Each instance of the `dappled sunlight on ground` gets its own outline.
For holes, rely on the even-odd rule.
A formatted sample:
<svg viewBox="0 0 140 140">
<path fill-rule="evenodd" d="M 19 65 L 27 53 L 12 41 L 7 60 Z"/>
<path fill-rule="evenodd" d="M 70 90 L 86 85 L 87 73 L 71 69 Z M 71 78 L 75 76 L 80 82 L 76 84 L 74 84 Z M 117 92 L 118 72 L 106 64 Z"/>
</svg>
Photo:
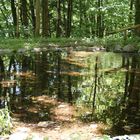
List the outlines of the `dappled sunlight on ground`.
<svg viewBox="0 0 140 140">
<path fill-rule="evenodd" d="M 93 138 L 93 137 L 97 137 L 102 135 L 102 129 L 105 127 L 101 124 L 98 124 L 93 122 L 89 123 L 84 123 L 77 119 L 75 111 L 75 107 L 70 104 L 59 101 L 58 102 L 55 98 L 51 98 L 47 96 L 43 95 L 44 96 L 31 97 L 31 103 L 29 107 L 27 108 L 28 109 L 23 111 L 19 110 L 14 114 L 13 113 L 14 118 L 13 121 L 14 125 L 12 137 L 17 133 L 18 136 L 22 132 L 21 137 L 25 132 L 25 135 L 29 137 L 33 136 L 33 134 L 39 137 L 39 136 L 43 137 L 47 137 L 51 140 L 65 140 L 69 138 L 79 137 L 80 140 L 89 140 Z M 41 111 L 42 115 L 41 117 L 40 113 Z M 29 117 L 28 115 L 33 115 Z M 44 115 L 46 115 L 47 116 L 42 116 Z"/>
</svg>

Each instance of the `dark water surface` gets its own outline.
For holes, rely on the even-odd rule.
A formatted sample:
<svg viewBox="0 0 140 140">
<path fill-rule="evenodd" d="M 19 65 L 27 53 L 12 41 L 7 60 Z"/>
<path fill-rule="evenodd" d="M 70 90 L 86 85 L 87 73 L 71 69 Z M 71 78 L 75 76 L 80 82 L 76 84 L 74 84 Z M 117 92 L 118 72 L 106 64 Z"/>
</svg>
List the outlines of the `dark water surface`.
<svg viewBox="0 0 140 140">
<path fill-rule="evenodd" d="M 28 114 L 29 118 L 33 120 L 31 112 L 24 111 L 33 103 L 32 101 L 33 97 L 39 97 L 37 96 L 47 95 L 60 100 L 68 103 L 75 104 L 80 108 L 82 106 L 89 110 L 80 111 L 81 119 L 86 120 L 94 119 L 102 121 L 112 125 L 114 127 L 119 130 L 123 130 L 129 133 L 140 133 L 140 57 L 136 54 L 118 54 L 106 52 L 97 52 L 75 51 L 70 50 L 66 51 L 59 49 L 56 50 L 39 51 L 19 53 L 3 54 L 0 55 L 0 107 L 2 108 L 6 102 L 7 103 L 12 112 L 15 113 L 20 110 L 23 114 L 24 113 Z M 43 116 L 49 119 L 49 115 Z"/>
</svg>

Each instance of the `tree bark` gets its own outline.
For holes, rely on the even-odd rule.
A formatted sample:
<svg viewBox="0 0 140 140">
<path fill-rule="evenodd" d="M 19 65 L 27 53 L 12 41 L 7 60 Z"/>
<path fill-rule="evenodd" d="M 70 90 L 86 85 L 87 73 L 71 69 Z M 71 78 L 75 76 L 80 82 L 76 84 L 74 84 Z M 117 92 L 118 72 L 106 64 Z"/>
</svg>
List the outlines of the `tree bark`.
<svg viewBox="0 0 140 140">
<path fill-rule="evenodd" d="M 67 26 L 66 33 L 66 37 L 70 37 L 71 33 L 72 19 L 72 0 L 68 0 L 68 4 L 67 15 Z"/>
<path fill-rule="evenodd" d="M 36 10 L 36 21 L 35 24 L 36 22 L 35 31 L 35 35 L 37 38 L 40 34 L 40 0 L 36 0 L 35 6 Z"/>
<path fill-rule="evenodd" d="M 101 13 L 101 9 L 100 8 L 102 5 L 102 0 L 98 0 L 97 5 L 98 9 L 97 22 L 97 36 L 99 37 L 103 37 L 103 18 L 102 20 L 103 16 Z"/>
<path fill-rule="evenodd" d="M 17 21 L 16 32 L 16 36 L 19 37 L 20 35 L 19 27 L 19 23 L 20 11 L 19 13 L 20 5 L 20 0 L 18 0 L 17 5 Z"/>
<path fill-rule="evenodd" d="M 42 0 L 42 36 L 46 37 L 47 35 L 48 37 L 49 31 L 48 33 L 49 29 L 49 23 L 48 10 L 48 0 Z"/>
<path fill-rule="evenodd" d="M 82 0 L 79 0 L 79 26 L 81 31 L 82 27 L 82 20 L 83 22 L 82 14 L 83 16 L 82 11 Z"/>
<path fill-rule="evenodd" d="M 63 9 L 63 36 L 66 36 L 66 27 L 67 23 L 66 16 L 66 5 L 65 7 L 66 3 L 65 5 L 65 0 L 62 1 Z"/>
<path fill-rule="evenodd" d="M 16 11 L 15 0 L 11 0 L 11 9 L 13 21 L 14 31 L 15 29 L 14 33 L 15 31 L 15 36 L 18 37 L 18 34 L 16 33 L 17 23 L 17 15 Z"/>
<path fill-rule="evenodd" d="M 28 26 L 28 20 L 27 7 L 27 0 L 21 0 L 21 6 L 22 20 L 22 25 L 25 26 L 26 29 Z"/>
<path fill-rule="evenodd" d="M 130 3 L 130 8 L 129 19 L 130 25 L 132 23 L 132 19 L 133 15 L 132 12 L 133 10 L 134 0 L 131 0 Z"/>
<path fill-rule="evenodd" d="M 56 33 L 56 37 L 60 37 L 61 35 L 61 26 L 60 28 L 61 24 L 61 1 L 59 0 L 57 0 L 57 24 Z"/>
<path fill-rule="evenodd" d="M 140 24 L 140 0 L 136 0 L 135 3 L 135 25 Z M 138 36 L 140 36 L 140 28 L 138 28 L 135 30 L 135 34 Z"/>
<path fill-rule="evenodd" d="M 35 32 L 36 20 L 34 8 L 34 1 L 33 0 L 29 0 L 30 4 L 30 8 L 32 21 L 33 30 L 33 34 L 35 34 Z"/>
</svg>

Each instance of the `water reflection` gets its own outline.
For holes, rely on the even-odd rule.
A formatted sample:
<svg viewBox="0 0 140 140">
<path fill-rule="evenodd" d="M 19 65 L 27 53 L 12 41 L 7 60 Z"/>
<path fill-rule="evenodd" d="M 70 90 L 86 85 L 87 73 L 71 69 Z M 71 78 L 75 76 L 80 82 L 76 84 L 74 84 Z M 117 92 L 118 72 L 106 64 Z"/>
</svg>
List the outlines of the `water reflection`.
<svg viewBox="0 0 140 140">
<path fill-rule="evenodd" d="M 93 52 L 75 51 L 71 50 L 65 51 L 58 49 L 53 51 L 49 50 L 48 51 L 32 52 L 21 53 L 19 54 L 15 53 L 8 55 L 4 54 L 0 56 L 0 106 L 3 107 L 6 101 L 14 114 L 18 112 L 24 116 L 23 121 L 25 118 L 25 113 L 27 118 L 31 120 L 34 114 L 37 116 L 34 121 L 39 121 L 40 117 L 41 119 L 50 119 L 51 110 L 51 106 L 42 103 L 42 99 L 40 99 L 40 96 L 47 95 L 72 104 L 74 103 L 80 111 L 82 118 L 88 119 L 87 112 L 84 110 L 80 110 L 82 104 L 91 114 L 91 118 L 100 120 L 113 125 L 119 127 L 119 130 L 124 130 L 128 132 L 136 131 L 140 132 L 140 90 L 139 86 L 140 76 L 140 61 L 139 56 L 133 55 L 115 54 L 111 53 L 99 52 L 101 53 Z M 38 97 L 42 106 L 39 113 L 36 110 L 37 106 L 34 99 L 36 97 Z M 40 116 L 42 110 L 48 112 L 47 116 L 44 114 L 42 118 Z M 33 105 L 31 109 L 31 104 Z"/>
</svg>

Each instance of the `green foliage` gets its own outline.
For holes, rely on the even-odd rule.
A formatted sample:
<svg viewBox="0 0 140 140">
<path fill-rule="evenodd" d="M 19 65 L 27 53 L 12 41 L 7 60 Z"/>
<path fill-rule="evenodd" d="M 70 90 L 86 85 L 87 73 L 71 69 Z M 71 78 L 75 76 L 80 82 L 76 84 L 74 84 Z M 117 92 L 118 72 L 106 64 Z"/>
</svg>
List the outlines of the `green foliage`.
<svg viewBox="0 0 140 140">
<path fill-rule="evenodd" d="M 93 96 L 95 87 L 94 76 L 86 77 L 82 80 L 85 82 L 79 84 L 78 90 L 79 88 L 81 95 L 77 100 L 76 102 L 78 107 L 81 107 L 81 104 L 84 104 L 84 108 L 80 110 L 79 114 L 82 114 L 81 119 L 88 120 L 96 119 L 106 123 L 110 125 L 114 125 L 117 124 L 121 116 L 121 112 L 123 108 L 121 104 L 124 96 L 124 87 L 125 77 L 124 73 L 123 73 L 118 70 L 116 72 L 116 68 L 121 68 L 121 65 L 122 59 L 117 53 L 116 55 L 112 53 L 102 53 L 101 55 L 99 54 L 98 70 L 97 75 L 98 83 L 97 81 L 95 104 L 94 115 L 92 111 Z M 89 63 L 89 71 L 93 73 L 95 65 L 93 62 L 95 62 L 95 56 L 92 57 L 83 63 Z"/>
<path fill-rule="evenodd" d="M 32 135 L 28 137 L 24 140 L 32 140 L 37 139 L 33 137 L 35 136 L 33 135 Z M 48 137 L 44 137 L 43 140 L 49 140 L 49 138 Z"/>
<path fill-rule="evenodd" d="M 128 0 L 120 1 L 122 0 L 109 0 L 100 2 L 100 6 L 98 5 L 99 1 L 95 1 L 91 0 L 85 1 L 79 0 L 81 1 L 74 1 L 72 7 L 73 7 L 72 24 L 72 32 L 71 37 L 82 37 L 92 38 L 98 36 L 97 34 L 98 26 L 98 22 L 97 17 L 101 16 L 100 22 L 103 24 L 102 29 L 103 27 L 104 35 L 105 34 L 110 31 L 126 26 L 131 25 L 134 23 L 134 10 L 130 11 L 130 1 Z M 15 35 L 15 30 L 13 24 L 13 19 L 12 15 L 11 4 L 9 1 L 3 0 L 0 4 L 0 37 L 14 37 Z M 57 25 L 56 27 L 57 19 L 57 2 L 55 1 L 49 1 L 49 22 L 50 26 L 49 32 L 52 37 L 56 36 L 56 31 Z M 27 31 L 23 26 L 23 17 L 19 17 L 19 28 L 20 36 L 23 37 L 28 34 L 29 37 L 33 37 L 34 35 L 32 16 L 30 11 L 26 11 L 28 12 L 28 20 L 29 26 L 28 24 Z M 67 1 L 62 1 L 61 4 L 61 36 L 64 37 L 66 33 L 67 19 Z M 30 10 L 30 4 L 28 0 L 27 3 L 27 9 Z M 18 16 L 22 16 L 22 11 L 18 11 L 21 15 Z M 17 5 L 16 8 L 18 7 L 18 1 L 14 4 Z M 19 5 L 23 4 L 20 1 Z M 35 11 L 35 5 L 33 5 L 34 9 Z M 19 10 L 21 10 L 20 7 Z"/>
<path fill-rule="evenodd" d="M 113 51 L 116 45 L 120 45 L 121 47 L 124 46 L 124 38 L 122 37 L 120 37 L 116 35 L 114 35 L 110 36 L 112 35 L 109 36 L 104 38 L 105 41 L 104 46 L 105 47 L 107 51 Z"/>
<path fill-rule="evenodd" d="M 44 137 L 44 139 L 42 140 L 49 140 L 49 138 L 48 137 Z"/>
<path fill-rule="evenodd" d="M 140 48 L 140 37 L 135 36 L 133 37 L 128 38 L 126 44 L 130 44 L 135 46 L 136 47 Z"/>
<path fill-rule="evenodd" d="M 111 138 L 107 135 L 105 135 L 99 138 L 96 139 L 98 140 L 111 140 Z"/>
<path fill-rule="evenodd" d="M 4 107 L 6 108 L 0 109 L 0 135 L 4 135 L 5 134 L 10 133 L 12 126 L 12 124 L 9 109 L 8 111 L 8 107 Z"/>
</svg>

